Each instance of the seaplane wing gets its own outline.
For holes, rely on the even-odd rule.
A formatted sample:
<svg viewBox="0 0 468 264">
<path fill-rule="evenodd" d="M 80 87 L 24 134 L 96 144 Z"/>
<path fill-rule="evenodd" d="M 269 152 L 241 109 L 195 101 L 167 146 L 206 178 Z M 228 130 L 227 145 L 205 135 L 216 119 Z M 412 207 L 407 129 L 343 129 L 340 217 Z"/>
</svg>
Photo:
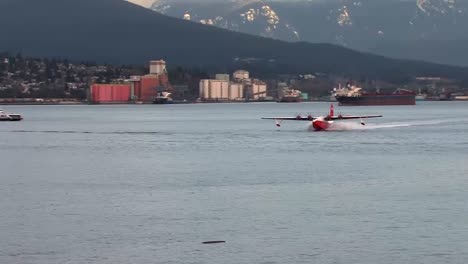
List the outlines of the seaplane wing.
<svg viewBox="0 0 468 264">
<path fill-rule="evenodd" d="M 295 117 L 263 117 L 262 119 L 271 120 L 284 121 L 282 120 L 295 121 L 312 121 L 316 119 L 316 118 L 309 116 L 297 116 Z"/>
<path fill-rule="evenodd" d="M 382 117 L 382 115 L 377 115 L 359 116 L 345 116 L 337 115 L 339 116 L 333 116 L 328 118 L 331 120 L 343 120 L 356 119 L 360 119 L 377 118 Z"/>
<path fill-rule="evenodd" d="M 342 114 L 336 116 L 334 113 L 334 107 L 332 103 L 330 106 L 330 111 L 328 115 L 324 116 L 314 117 L 311 115 L 306 116 L 300 115 L 288 117 L 263 117 L 263 119 L 275 120 L 276 126 L 281 128 L 281 123 L 286 120 L 295 121 L 309 121 L 315 130 L 320 131 L 327 130 L 334 125 L 334 121 L 356 119 L 360 119 L 360 124 L 364 126 L 365 124 L 362 119 L 375 118 L 382 117 L 382 115 L 368 115 L 362 116 L 344 115 L 340 115 Z"/>
</svg>

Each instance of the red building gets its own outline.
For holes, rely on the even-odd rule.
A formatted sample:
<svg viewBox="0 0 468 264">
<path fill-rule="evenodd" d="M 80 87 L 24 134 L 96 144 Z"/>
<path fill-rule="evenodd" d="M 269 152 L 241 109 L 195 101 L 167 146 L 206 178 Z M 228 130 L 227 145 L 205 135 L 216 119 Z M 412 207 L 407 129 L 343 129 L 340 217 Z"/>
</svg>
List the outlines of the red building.
<svg viewBox="0 0 468 264">
<path fill-rule="evenodd" d="M 93 84 L 90 89 L 90 101 L 94 103 L 126 103 L 130 101 L 131 95 L 131 84 Z"/>
<path fill-rule="evenodd" d="M 142 76 L 138 79 L 132 81 L 134 88 L 134 97 L 136 100 L 148 103 L 153 101 L 157 94 L 160 90 L 169 88 L 169 83 L 167 74 L 158 74 L 160 75 L 152 74 Z"/>
<path fill-rule="evenodd" d="M 157 93 L 168 90 L 170 86 L 164 61 L 151 61 L 151 73 L 143 76 L 133 76 L 128 83 L 122 84 L 93 84 L 90 88 L 89 100 L 93 103 L 127 103 L 137 101 L 145 103 L 152 103 L 157 95 Z"/>
</svg>

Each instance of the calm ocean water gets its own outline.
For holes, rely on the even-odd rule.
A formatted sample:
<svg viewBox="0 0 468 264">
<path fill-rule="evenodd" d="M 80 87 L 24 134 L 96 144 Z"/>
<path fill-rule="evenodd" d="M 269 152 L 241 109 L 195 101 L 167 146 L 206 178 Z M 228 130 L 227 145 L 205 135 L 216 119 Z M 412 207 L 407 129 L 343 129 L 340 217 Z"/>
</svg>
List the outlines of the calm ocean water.
<svg viewBox="0 0 468 264">
<path fill-rule="evenodd" d="M 336 107 L 336 111 L 345 114 L 383 114 L 384 118 L 369 120 L 364 128 L 353 122 L 342 125 L 332 132 L 310 132 L 305 122 L 285 122 L 279 131 L 271 121 L 259 120 L 263 116 L 307 114 L 327 114 L 328 103 L 278 104 L 274 103 L 254 104 L 142 105 L 100 106 L 3 106 L 3 110 L 24 114 L 24 122 L 0 122 L 0 263 L 38 263 L 42 264 L 83 263 L 351 263 L 468 263 L 468 102 L 428 102 L 412 106 L 382 107 Z M 202 245 L 207 240 L 225 240 L 226 244 Z"/>
</svg>

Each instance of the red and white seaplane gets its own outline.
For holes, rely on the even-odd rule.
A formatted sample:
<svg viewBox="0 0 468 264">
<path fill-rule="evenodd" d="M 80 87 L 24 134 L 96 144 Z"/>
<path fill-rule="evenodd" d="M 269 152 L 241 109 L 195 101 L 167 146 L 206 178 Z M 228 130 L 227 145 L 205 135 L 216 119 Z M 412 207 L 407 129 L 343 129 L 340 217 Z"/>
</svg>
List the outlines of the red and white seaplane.
<svg viewBox="0 0 468 264">
<path fill-rule="evenodd" d="M 340 114 L 335 116 L 334 111 L 334 107 L 332 103 L 330 106 L 330 111 L 328 115 L 324 116 L 314 117 L 311 115 L 306 116 L 298 115 L 294 117 L 265 117 L 261 119 L 275 120 L 277 127 L 281 127 L 281 123 L 285 120 L 296 121 L 309 121 L 313 127 L 316 131 L 323 131 L 327 130 L 332 126 L 335 121 L 343 120 L 360 119 L 360 124 L 364 126 L 365 124 L 362 119 L 375 118 L 382 117 L 382 115 L 355 116 L 347 115 L 342 115 Z"/>
</svg>

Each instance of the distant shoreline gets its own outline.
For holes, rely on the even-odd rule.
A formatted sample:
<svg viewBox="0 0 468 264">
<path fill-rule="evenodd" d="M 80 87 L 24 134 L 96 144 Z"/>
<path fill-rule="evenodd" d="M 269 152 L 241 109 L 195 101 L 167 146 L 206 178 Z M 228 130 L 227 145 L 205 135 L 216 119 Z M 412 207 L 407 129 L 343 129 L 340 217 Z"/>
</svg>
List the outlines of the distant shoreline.
<svg viewBox="0 0 468 264">
<path fill-rule="evenodd" d="M 0 102 L 0 105 L 83 105 L 90 104 L 86 102 L 62 103 L 42 103 L 36 102 L 38 103 L 31 102 L 27 102 L 23 103 L 19 102 Z"/>
<path fill-rule="evenodd" d="M 71 105 L 69 106 L 80 105 L 159 105 L 152 103 L 135 103 L 131 102 L 119 103 L 92 103 L 84 101 L 77 102 L 0 102 L 0 106 L 7 105 L 58 105 L 64 106 Z M 276 101 L 234 101 L 220 101 L 216 102 L 212 101 L 207 101 L 205 102 L 177 102 L 166 105 L 192 104 L 235 104 L 258 103 L 272 103 Z M 423 102 L 468 102 L 468 100 L 458 100 L 421 100 L 417 102 Z M 337 103 L 339 102 L 320 100 L 311 100 L 313 101 L 308 101 L 285 103 L 280 104 L 296 104 L 305 103 L 320 102 Z"/>
</svg>

